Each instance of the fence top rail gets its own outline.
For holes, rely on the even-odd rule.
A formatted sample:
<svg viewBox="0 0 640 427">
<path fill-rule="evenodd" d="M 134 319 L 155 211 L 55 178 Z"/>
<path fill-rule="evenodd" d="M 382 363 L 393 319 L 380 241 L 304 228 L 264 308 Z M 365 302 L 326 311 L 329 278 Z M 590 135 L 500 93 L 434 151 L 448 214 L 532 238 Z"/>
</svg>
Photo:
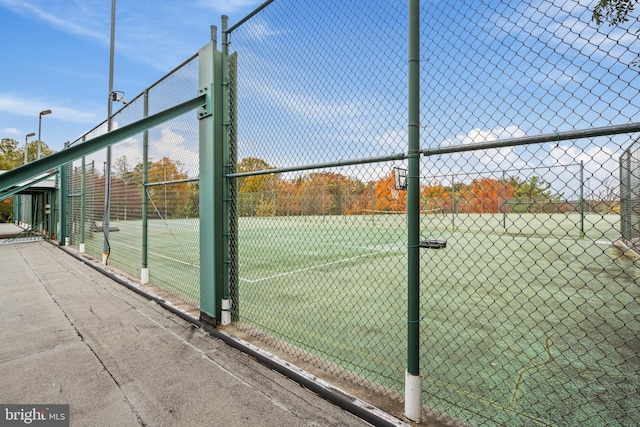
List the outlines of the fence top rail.
<svg viewBox="0 0 640 427">
<path fill-rule="evenodd" d="M 174 184 L 185 183 L 198 182 L 200 178 L 188 178 L 186 179 L 172 180 L 159 182 L 155 182 L 145 183 L 144 186 L 147 187 L 155 186 L 168 185 Z"/>
<path fill-rule="evenodd" d="M 489 149 L 554 142 L 597 137 L 640 132 L 640 122 L 636 122 L 627 124 L 599 127 L 587 129 L 551 133 L 538 135 L 504 139 L 499 140 L 469 144 L 454 145 L 445 147 L 431 148 L 423 150 L 422 153 L 425 157 L 435 155 L 472 151 L 484 150 Z"/>
<path fill-rule="evenodd" d="M 568 131 L 498 140 L 469 144 L 454 145 L 446 147 L 431 148 L 420 151 L 424 157 L 452 153 L 483 150 L 524 145 L 528 145 L 571 140 L 640 132 L 640 121 L 628 124 L 608 126 L 579 130 Z M 314 164 L 234 173 L 226 174 L 226 178 L 234 178 L 308 170 L 347 166 L 370 163 L 404 160 L 409 156 L 405 153 L 392 154 L 392 155 Z"/>
<path fill-rule="evenodd" d="M 0 192 L 36 175 L 58 167 L 121 141 L 145 130 L 163 123 L 173 118 L 202 106 L 206 104 L 206 96 L 202 94 L 192 99 L 135 122 L 94 138 L 81 144 L 70 147 L 28 164 L 19 167 L 0 175 Z"/>
<path fill-rule="evenodd" d="M 276 0 L 267 0 L 250 13 L 235 24 L 229 28 L 227 30 L 228 35 L 229 34 L 236 29 L 246 22 L 250 19 L 269 5 L 275 1 Z"/>
</svg>

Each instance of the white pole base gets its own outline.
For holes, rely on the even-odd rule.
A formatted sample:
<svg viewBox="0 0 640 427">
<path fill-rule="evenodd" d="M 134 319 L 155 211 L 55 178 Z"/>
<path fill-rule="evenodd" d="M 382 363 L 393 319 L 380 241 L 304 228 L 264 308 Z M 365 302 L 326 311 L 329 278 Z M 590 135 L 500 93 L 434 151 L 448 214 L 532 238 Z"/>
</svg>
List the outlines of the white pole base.
<svg viewBox="0 0 640 427">
<path fill-rule="evenodd" d="M 416 376 L 412 375 L 405 371 L 405 411 L 404 415 L 412 421 L 419 423 L 422 417 L 422 375 Z"/>
<path fill-rule="evenodd" d="M 142 268 L 141 271 L 141 284 L 148 284 L 149 282 L 149 268 Z"/>
<path fill-rule="evenodd" d="M 80 243 L 79 246 L 79 253 L 85 253 L 85 243 Z"/>
<path fill-rule="evenodd" d="M 227 298 L 222 300 L 221 309 L 221 322 L 222 326 L 231 324 L 230 309 L 230 302 Z"/>
<path fill-rule="evenodd" d="M 70 244 L 70 239 L 69 237 L 65 237 L 65 246 L 69 246 Z"/>
<path fill-rule="evenodd" d="M 102 262 L 103 265 L 107 265 L 108 255 L 108 253 L 103 253 Z"/>
</svg>

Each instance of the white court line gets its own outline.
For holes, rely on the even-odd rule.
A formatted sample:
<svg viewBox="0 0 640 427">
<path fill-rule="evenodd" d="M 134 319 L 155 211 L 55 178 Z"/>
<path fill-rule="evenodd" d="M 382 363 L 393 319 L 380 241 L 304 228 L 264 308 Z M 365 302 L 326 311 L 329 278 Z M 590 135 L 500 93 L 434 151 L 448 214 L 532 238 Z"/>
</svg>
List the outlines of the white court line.
<svg viewBox="0 0 640 427">
<path fill-rule="evenodd" d="M 613 243 L 613 242 L 606 240 L 598 240 L 593 242 L 596 244 L 607 245 L 612 245 Z"/>
<path fill-rule="evenodd" d="M 251 283 L 255 283 L 276 278 L 281 277 L 319 268 L 349 261 L 378 254 L 387 252 L 391 252 L 391 249 L 386 251 L 379 251 L 339 260 L 314 266 L 304 268 L 274 275 L 265 277 L 259 279 L 251 280 L 252 279 L 239 278 L 239 280 Z"/>
<path fill-rule="evenodd" d="M 148 254 L 152 255 L 179 263 L 193 267 L 200 268 L 200 266 L 199 265 L 183 261 L 153 252 L 149 251 Z M 125 244 L 116 243 L 118 244 L 114 244 L 114 246 L 122 246 L 136 251 L 139 249 L 136 247 L 129 246 Z"/>
</svg>

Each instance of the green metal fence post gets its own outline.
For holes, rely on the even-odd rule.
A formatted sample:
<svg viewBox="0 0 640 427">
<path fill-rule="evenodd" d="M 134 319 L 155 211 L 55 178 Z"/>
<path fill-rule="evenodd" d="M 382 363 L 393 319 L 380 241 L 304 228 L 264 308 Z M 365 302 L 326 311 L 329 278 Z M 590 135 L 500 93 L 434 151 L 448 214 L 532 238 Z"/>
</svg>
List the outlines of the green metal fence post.
<svg viewBox="0 0 640 427">
<path fill-rule="evenodd" d="M 198 110 L 199 126 L 199 145 L 200 187 L 199 197 L 200 227 L 200 320 L 211 326 L 215 326 L 220 310 L 216 297 L 222 294 L 222 267 L 221 250 L 222 246 L 221 231 L 221 205 L 220 201 L 222 176 L 221 141 L 221 126 L 219 126 L 221 113 L 220 79 L 221 53 L 215 50 L 216 41 L 212 30 L 212 41 L 199 51 L 199 80 L 200 94 L 205 96 L 205 105 Z"/>
<path fill-rule="evenodd" d="M 79 252 L 84 254 L 85 250 L 85 232 L 86 210 L 85 203 L 86 205 L 86 158 L 82 156 L 81 163 L 81 183 L 80 206 L 80 233 Z M 83 141 L 84 143 L 84 136 Z"/>
<path fill-rule="evenodd" d="M 507 209 L 507 199 L 506 190 L 507 184 L 506 171 L 503 171 L 502 176 L 502 191 L 503 199 L 501 208 L 503 212 L 503 228 L 505 233 L 507 230 L 506 222 L 507 214 L 506 207 Z"/>
<path fill-rule="evenodd" d="M 238 197 L 238 182 L 237 178 L 228 177 L 230 206 L 229 204 L 229 255 L 230 259 L 229 270 L 229 290 L 230 304 L 232 321 L 239 320 L 239 298 L 238 241 L 239 218 Z M 228 124 L 226 131 L 228 136 L 229 164 L 229 173 L 236 173 L 238 162 L 237 135 L 238 126 L 237 121 L 237 52 L 227 56 L 227 62 L 228 72 L 227 77 L 228 99 L 224 106 L 228 111 Z M 227 38 L 226 43 L 227 54 L 229 42 Z"/>
<path fill-rule="evenodd" d="M 67 212 L 68 200 L 69 164 L 65 163 L 60 168 L 60 184 L 59 189 L 60 193 L 59 204 L 60 202 L 59 211 L 59 224 L 60 230 L 58 238 L 59 245 L 62 246 L 68 244 L 67 239 Z M 64 149 L 69 148 L 69 142 L 65 142 Z"/>
<path fill-rule="evenodd" d="M 584 230 L 584 177 L 584 163 L 582 160 L 580 163 L 580 217 L 581 221 L 580 226 L 581 233 L 579 238 L 584 239 L 585 235 Z"/>
<path fill-rule="evenodd" d="M 408 316 L 407 321 L 408 343 L 407 368 L 405 378 L 405 415 L 412 421 L 419 422 L 422 415 L 422 377 L 420 373 L 419 349 L 420 327 L 420 252 L 419 244 L 420 226 L 420 159 L 419 134 L 420 126 L 419 122 L 420 58 L 420 9 L 419 0 L 409 0 L 408 93 L 408 170 L 407 185 L 408 255 Z"/>
<path fill-rule="evenodd" d="M 12 222 L 16 223 L 20 215 L 19 212 L 18 196 L 13 196 L 13 220 Z"/>
<path fill-rule="evenodd" d="M 224 15 L 221 17 L 222 29 L 222 37 L 221 44 L 222 50 L 221 75 L 222 85 L 221 89 L 222 101 L 222 126 L 224 126 L 224 131 L 221 136 L 222 140 L 221 154 L 222 168 L 224 177 L 221 178 L 223 207 L 221 211 L 222 217 L 222 270 L 221 321 L 222 325 L 227 325 L 231 323 L 230 290 L 230 273 L 231 263 L 230 250 L 231 232 L 230 228 L 231 212 L 230 181 L 235 178 L 225 177 L 228 173 L 232 172 L 229 142 L 229 84 L 228 65 L 229 61 L 228 42 L 228 17 Z"/>
<path fill-rule="evenodd" d="M 148 248 L 148 196 L 147 192 L 148 174 L 148 131 L 146 128 L 143 132 L 143 157 L 142 180 L 142 237 L 141 284 L 149 284 Z M 148 117 L 148 89 L 145 88 L 143 98 L 143 117 Z"/>
</svg>

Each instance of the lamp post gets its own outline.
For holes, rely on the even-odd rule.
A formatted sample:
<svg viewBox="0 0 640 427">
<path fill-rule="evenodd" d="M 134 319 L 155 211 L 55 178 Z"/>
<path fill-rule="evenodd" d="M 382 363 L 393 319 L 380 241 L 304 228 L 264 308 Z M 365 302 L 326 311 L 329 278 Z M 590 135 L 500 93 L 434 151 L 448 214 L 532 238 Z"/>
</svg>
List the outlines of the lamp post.
<svg viewBox="0 0 640 427">
<path fill-rule="evenodd" d="M 28 138 L 31 137 L 35 136 L 35 132 L 34 134 L 33 132 L 28 134 L 25 137 L 25 145 L 24 164 L 26 165 L 28 162 Z"/>
<path fill-rule="evenodd" d="M 39 113 L 39 127 L 38 134 L 37 155 L 37 160 L 39 160 L 41 156 L 41 128 L 42 116 L 47 115 L 52 113 L 53 112 L 50 109 L 44 110 Z"/>
<path fill-rule="evenodd" d="M 111 146 L 108 146 L 106 150 L 105 181 L 105 198 L 103 222 L 103 233 L 104 237 L 103 246 L 103 264 L 106 265 L 110 254 L 109 234 L 110 216 L 110 203 L 111 181 Z M 116 0 L 112 0 L 111 5 L 110 51 L 108 93 L 107 129 L 109 133 L 112 129 L 112 120 L 113 98 L 114 60 L 116 5 Z"/>
</svg>

